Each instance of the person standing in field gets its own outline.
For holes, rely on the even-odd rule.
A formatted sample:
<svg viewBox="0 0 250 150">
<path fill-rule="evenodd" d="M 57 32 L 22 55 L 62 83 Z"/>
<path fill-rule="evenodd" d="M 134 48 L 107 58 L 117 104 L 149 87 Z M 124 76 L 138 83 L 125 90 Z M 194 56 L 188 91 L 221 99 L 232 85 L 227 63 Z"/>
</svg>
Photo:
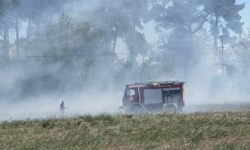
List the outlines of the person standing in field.
<svg viewBox="0 0 250 150">
<path fill-rule="evenodd" d="M 64 101 L 62 101 L 60 105 L 60 108 L 59 109 L 62 117 L 64 117 L 64 113 L 65 109 Z"/>
</svg>

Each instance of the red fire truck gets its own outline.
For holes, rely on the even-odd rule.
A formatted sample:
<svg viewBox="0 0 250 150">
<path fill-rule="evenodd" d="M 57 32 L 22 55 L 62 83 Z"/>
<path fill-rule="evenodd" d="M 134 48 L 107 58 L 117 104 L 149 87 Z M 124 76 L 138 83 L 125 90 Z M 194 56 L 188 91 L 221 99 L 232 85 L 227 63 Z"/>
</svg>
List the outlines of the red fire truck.
<svg viewBox="0 0 250 150">
<path fill-rule="evenodd" d="M 123 110 L 128 113 L 141 113 L 151 111 L 166 111 L 175 112 L 179 111 L 180 112 L 182 111 L 185 104 L 184 103 L 184 82 L 172 81 L 167 81 L 163 82 L 151 82 L 137 83 L 126 85 L 126 88 L 124 93 L 123 102 Z"/>
</svg>

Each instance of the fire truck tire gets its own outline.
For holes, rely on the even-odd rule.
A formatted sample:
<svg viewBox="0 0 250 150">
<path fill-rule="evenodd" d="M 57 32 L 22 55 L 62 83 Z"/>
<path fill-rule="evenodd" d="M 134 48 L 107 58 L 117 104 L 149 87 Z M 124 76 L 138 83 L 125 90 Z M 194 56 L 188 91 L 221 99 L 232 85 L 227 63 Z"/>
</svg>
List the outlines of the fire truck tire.
<svg viewBox="0 0 250 150">
<path fill-rule="evenodd" d="M 141 114 L 145 112 L 145 107 L 141 104 L 137 103 L 139 104 L 134 104 L 130 105 L 129 110 L 128 108 L 129 113 L 137 114 Z"/>
<path fill-rule="evenodd" d="M 124 114 L 125 112 L 124 108 L 122 107 L 124 106 L 120 106 L 117 110 L 117 113 L 120 114 Z"/>
<path fill-rule="evenodd" d="M 183 106 L 178 106 L 177 109 L 178 112 L 182 112 L 183 110 Z"/>
<path fill-rule="evenodd" d="M 176 113 L 177 111 L 177 106 L 173 104 L 169 104 L 164 106 L 164 111 L 169 112 Z"/>
</svg>

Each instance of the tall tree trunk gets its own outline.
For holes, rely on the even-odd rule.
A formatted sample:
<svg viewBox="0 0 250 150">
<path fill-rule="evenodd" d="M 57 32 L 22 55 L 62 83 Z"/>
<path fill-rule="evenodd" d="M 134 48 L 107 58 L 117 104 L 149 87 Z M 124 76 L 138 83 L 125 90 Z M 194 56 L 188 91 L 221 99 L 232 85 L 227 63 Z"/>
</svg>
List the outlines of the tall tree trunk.
<svg viewBox="0 0 250 150">
<path fill-rule="evenodd" d="M 218 28 L 219 22 L 219 17 L 220 16 L 216 15 L 215 20 L 213 32 L 214 38 L 214 48 L 217 54 L 218 50 L 218 41 L 219 27 Z"/>
<path fill-rule="evenodd" d="M 32 33 L 31 28 L 31 19 L 32 18 L 28 17 L 28 26 L 26 34 L 27 38 L 30 38 L 31 36 L 31 31 Z"/>
<path fill-rule="evenodd" d="M 185 46 L 187 46 L 185 51 L 184 52 L 184 60 L 183 64 L 184 66 L 184 76 L 181 77 L 186 80 L 186 76 L 187 78 L 190 74 L 190 72 L 193 68 L 191 67 L 195 65 L 194 54 L 193 54 L 195 49 L 193 45 L 193 36 L 191 30 L 186 34 L 188 34 L 187 37 L 187 39 L 185 40 L 189 41 L 185 44 L 188 44 Z"/>
<path fill-rule="evenodd" d="M 118 34 L 118 29 L 116 25 L 115 27 L 115 31 L 114 40 L 113 49 L 113 53 L 115 53 L 116 49 L 117 40 Z"/>
<path fill-rule="evenodd" d="M 131 35 L 128 35 L 132 37 L 127 37 L 129 40 L 128 40 L 129 42 L 128 44 L 130 45 L 129 50 L 129 57 L 130 55 L 129 59 L 130 63 L 132 63 L 134 66 L 136 63 L 136 56 L 137 58 L 136 54 L 136 50 L 137 52 L 135 45 L 136 44 L 135 41 L 137 37 L 136 36 L 136 25 L 134 20 L 132 23 L 132 28 Z M 132 40 L 129 39 L 134 39 Z"/>
<path fill-rule="evenodd" d="M 4 54 L 5 56 L 9 56 L 9 30 L 7 25 L 4 30 Z"/>
<path fill-rule="evenodd" d="M 18 58 L 19 56 L 20 45 L 19 40 L 19 22 L 17 17 L 16 19 L 15 29 L 16 31 L 16 52 Z"/>
</svg>

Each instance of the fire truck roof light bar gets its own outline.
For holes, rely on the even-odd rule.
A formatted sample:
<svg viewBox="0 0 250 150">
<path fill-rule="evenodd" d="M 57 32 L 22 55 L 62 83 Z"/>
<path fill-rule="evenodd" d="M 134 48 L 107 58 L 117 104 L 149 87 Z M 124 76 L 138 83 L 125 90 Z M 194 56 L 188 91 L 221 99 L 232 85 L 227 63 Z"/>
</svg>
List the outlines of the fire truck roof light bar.
<svg viewBox="0 0 250 150">
<path fill-rule="evenodd" d="M 160 82 L 145 82 L 135 83 L 132 85 L 136 85 L 149 84 L 172 84 L 176 83 L 177 84 L 183 83 L 185 82 L 173 81 L 164 81 Z"/>
</svg>

